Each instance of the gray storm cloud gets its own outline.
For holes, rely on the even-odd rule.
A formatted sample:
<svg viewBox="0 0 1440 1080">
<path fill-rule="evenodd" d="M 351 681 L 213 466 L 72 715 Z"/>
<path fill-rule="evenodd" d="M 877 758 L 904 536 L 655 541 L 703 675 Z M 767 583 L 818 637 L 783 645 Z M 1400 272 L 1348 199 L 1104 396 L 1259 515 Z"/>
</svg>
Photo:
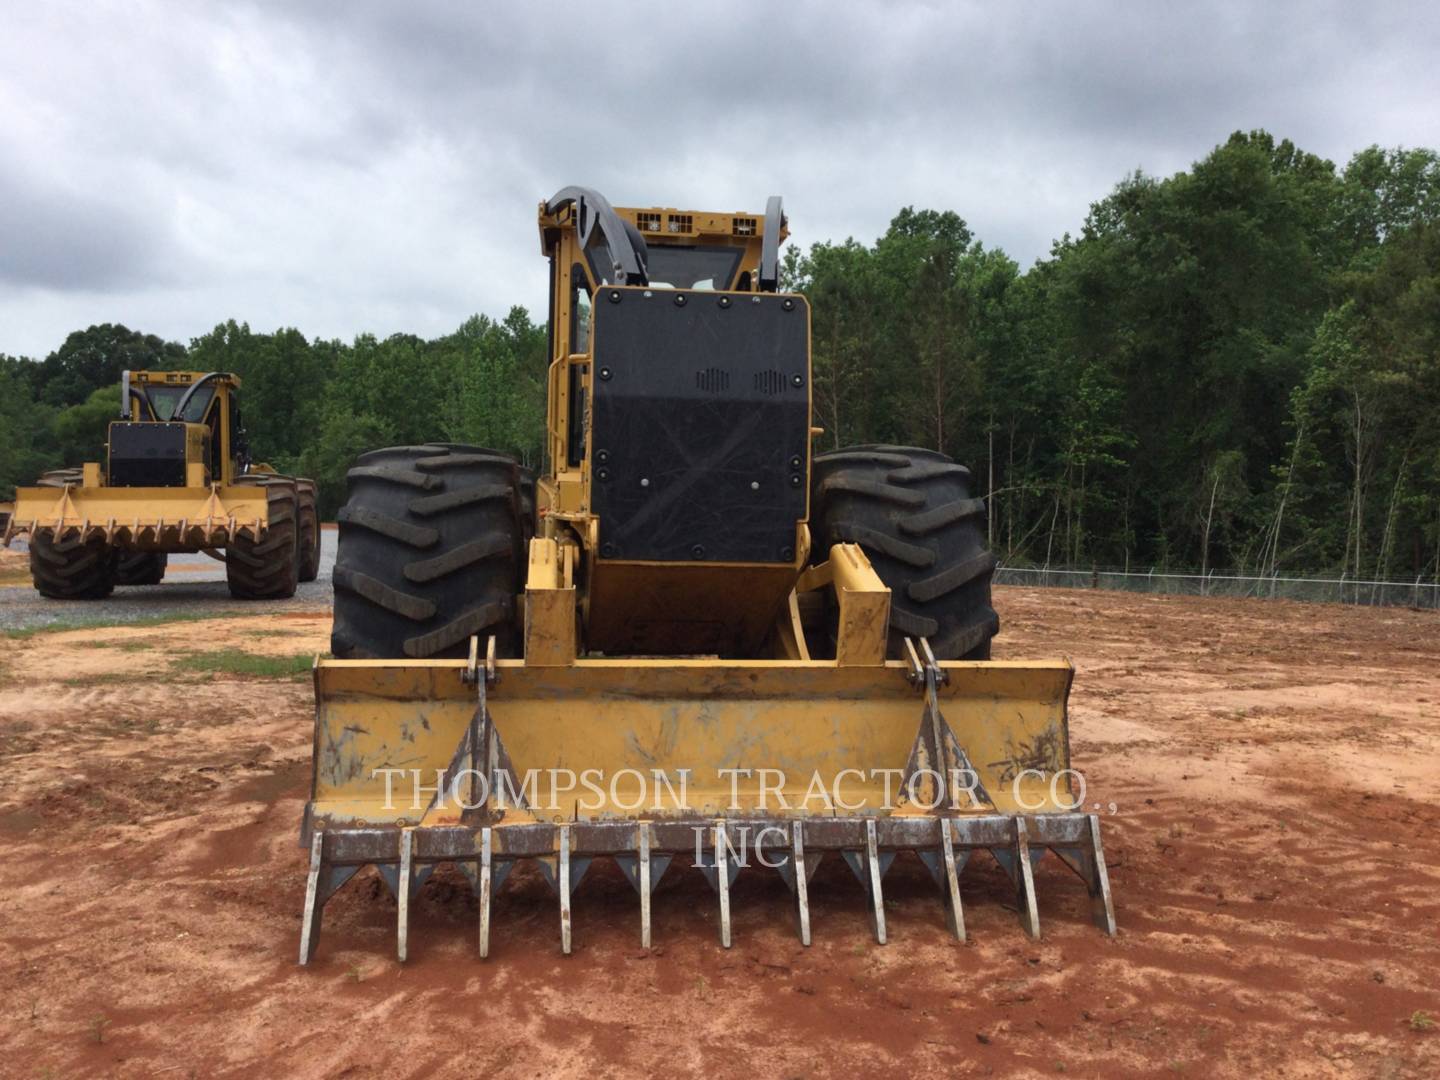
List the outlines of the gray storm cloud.
<svg viewBox="0 0 1440 1080">
<path fill-rule="evenodd" d="M 0 37 L 0 351 L 43 356 L 71 329 L 110 319 L 183 340 L 230 316 L 266 329 L 290 323 L 313 335 L 449 331 L 469 313 L 544 303 L 533 216 L 536 202 L 567 182 L 597 186 L 618 202 L 757 209 L 772 191 L 785 194 L 796 242 L 877 236 L 900 205 L 956 209 L 982 240 L 1029 264 L 1131 169 L 1164 174 L 1187 166 L 1234 130 L 1264 127 L 1340 164 L 1366 144 L 1440 146 L 1440 77 L 1435 70 L 1440 20 L 1431 4 L 949 4 L 515 5 L 374 2 L 336 5 L 13 4 Z"/>
<path fill-rule="evenodd" d="M 0 162 L 0 283 L 0 292 L 44 289 L 65 292 L 81 290 L 121 290 L 138 283 L 156 283 L 171 279 L 175 268 L 165 257 L 171 231 L 169 220 L 154 207 L 130 207 L 85 177 L 27 175 L 14 170 L 15 160 Z"/>
</svg>

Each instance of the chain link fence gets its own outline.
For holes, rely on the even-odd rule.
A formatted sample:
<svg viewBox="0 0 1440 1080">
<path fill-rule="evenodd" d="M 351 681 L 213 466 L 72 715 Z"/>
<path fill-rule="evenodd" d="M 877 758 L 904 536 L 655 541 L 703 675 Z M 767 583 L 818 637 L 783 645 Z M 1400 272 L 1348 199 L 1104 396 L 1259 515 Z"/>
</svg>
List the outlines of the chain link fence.
<svg viewBox="0 0 1440 1080">
<path fill-rule="evenodd" d="M 1371 581 L 1336 577 L 1293 575 L 1246 575 L 1228 571 L 1185 571 L 1157 570 L 1139 571 L 1099 567 L 1087 569 L 1001 566 L 995 571 L 995 584 L 1077 588 L 1091 588 L 1176 595 L 1277 598 L 1311 602 L 1407 607 L 1440 610 L 1440 584 L 1433 581 Z"/>
</svg>

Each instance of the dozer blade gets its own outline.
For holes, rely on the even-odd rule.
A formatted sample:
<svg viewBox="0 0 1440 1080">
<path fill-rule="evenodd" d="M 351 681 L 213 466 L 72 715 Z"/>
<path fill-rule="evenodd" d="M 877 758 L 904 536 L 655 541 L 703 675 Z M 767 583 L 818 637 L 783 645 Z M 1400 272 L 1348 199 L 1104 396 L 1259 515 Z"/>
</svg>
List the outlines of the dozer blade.
<svg viewBox="0 0 1440 1080">
<path fill-rule="evenodd" d="M 559 898 L 562 951 L 571 951 L 571 894 L 591 859 L 613 856 L 640 895 L 642 944 L 651 940 L 651 893 L 671 862 L 701 867 L 718 895 L 721 945 L 731 945 L 731 887 L 740 869 L 757 865 L 779 871 L 794 897 L 799 937 L 810 943 L 810 876 L 827 852 L 844 855 L 865 889 L 877 941 L 887 940 L 882 880 L 896 852 L 916 850 L 936 878 L 953 934 L 965 938 L 958 879 L 973 851 L 989 850 L 1013 882 L 1021 924 L 1038 937 L 1032 864 L 1052 850 L 1085 881 L 1097 926 L 1115 932 L 1097 817 L 1080 812 L 1073 793 L 1065 709 L 1073 671 L 1067 662 L 932 662 L 926 648 L 907 663 L 847 667 L 824 661 L 582 659 L 567 667 L 527 667 L 523 661 L 319 661 L 314 671 L 317 707 L 312 788 L 302 833 L 311 856 L 300 960 L 313 956 L 324 902 L 363 864 L 382 867 L 398 901 L 397 952 L 405 958 L 409 902 L 425 869 L 449 861 L 464 870 L 480 900 L 479 950 L 490 952 L 492 896 L 517 859 L 538 859 Z"/>
<path fill-rule="evenodd" d="M 238 535 L 260 540 L 268 526 L 267 492 L 261 487 L 244 485 L 200 487 L 121 487 L 69 485 L 63 488 L 17 488 L 15 507 L 0 539 L 4 545 L 17 535 L 47 533 L 57 539 L 73 534 L 84 540 L 100 540 L 118 547 L 151 549 L 225 546 Z"/>
</svg>

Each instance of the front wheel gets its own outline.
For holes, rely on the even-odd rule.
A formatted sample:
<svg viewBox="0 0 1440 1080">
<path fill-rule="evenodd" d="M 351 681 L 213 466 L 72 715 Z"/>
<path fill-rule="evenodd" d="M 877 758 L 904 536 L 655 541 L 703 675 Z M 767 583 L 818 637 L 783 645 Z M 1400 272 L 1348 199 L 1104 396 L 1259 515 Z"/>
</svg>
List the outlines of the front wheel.
<svg viewBox="0 0 1440 1080">
<path fill-rule="evenodd" d="M 812 482 L 811 515 L 815 562 L 826 560 L 831 545 L 842 542 L 859 544 L 892 594 L 887 656 L 904 658 L 904 637 L 927 638 L 937 659 L 987 659 L 1000 623 L 991 603 L 991 582 L 996 561 L 987 548 L 985 501 L 971 497 L 970 471 L 939 452 L 907 447 L 876 445 L 847 448 L 815 456 Z"/>
<path fill-rule="evenodd" d="M 465 657 L 470 636 L 495 637 L 499 656 L 517 656 L 516 597 L 521 592 L 524 557 L 520 504 L 521 473 L 513 458 L 479 448 L 435 444 L 378 450 L 362 455 L 348 474 L 348 500 L 338 513 L 338 545 L 333 577 L 335 601 L 332 652 L 337 658 L 370 659 Z"/>
<path fill-rule="evenodd" d="M 29 544 L 29 561 L 34 586 L 45 598 L 87 600 L 103 599 L 111 595 L 116 583 L 116 551 L 101 540 L 83 541 L 78 532 L 56 539 L 51 529 L 40 529 L 31 536 Z"/>
</svg>

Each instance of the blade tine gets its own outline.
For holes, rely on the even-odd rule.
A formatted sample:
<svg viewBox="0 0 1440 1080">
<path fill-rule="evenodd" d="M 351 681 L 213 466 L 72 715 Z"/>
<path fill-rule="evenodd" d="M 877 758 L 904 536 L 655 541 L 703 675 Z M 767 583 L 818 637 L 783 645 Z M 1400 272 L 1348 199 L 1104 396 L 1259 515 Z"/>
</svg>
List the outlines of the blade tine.
<svg viewBox="0 0 1440 1080">
<path fill-rule="evenodd" d="M 809 947 L 811 943 L 810 915 L 808 901 L 808 888 L 803 838 L 803 826 L 797 819 L 792 826 L 792 847 L 800 942 L 805 947 Z"/>
<path fill-rule="evenodd" d="M 413 878 L 413 827 L 407 827 L 401 830 L 400 843 L 400 865 L 397 889 L 397 959 L 402 963 L 406 961 L 408 949 L 408 935 L 409 903 Z"/>
<path fill-rule="evenodd" d="M 571 904 L 570 881 L 570 831 L 568 825 L 559 828 L 558 877 L 558 890 L 560 897 L 562 953 L 569 956 L 571 952 Z"/>
<path fill-rule="evenodd" d="M 492 888 L 492 829 L 486 826 L 481 833 L 481 852 L 479 870 L 479 954 L 482 960 L 488 958 L 489 952 Z"/>
<path fill-rule="evenodd" d="M 642 947 L 647 950 L 651 948 L 651 885 L 650 862 L 650 827 L 648 822 L 641 822 L 638 827 L 639 843 L 638 875 L 640 884 L 641 920 Z"/>
<path fill-rule="evenodd" d="M 319 936 L 324 899 L 319 896 L 319 879 L 323 866 L 323 851 L 324 833 L 322 829 L 312 827 L 311 857 L 305 896 L 299 956 L 299 965 L 306 965 L 313 957 Z"/>
<path fill-rule="evenodd" d="M 1040 932 L 1028 838 L 1028 830 L 1023 816 L 1015 816 L 1015 871 L 1014 878 L 1017 894 L 1017 908 L 1022 926 L 1031 938 L 1040 939 Z"/>
<path fill-rule="evenodd" d="M 724 821 L 719 821 L 715 827 L 715 859 L 719 898 L 720 916 L 720 939 L 723 948 L 730 949 L 732 944 L 729 886 L 730 882 L 728 848 Z"/>
<path fill-rule="evenodd" d="M 1088 816 L 1089 832 L 1093 863 L 1093 883 L 1088 883 L 1091 894 L 1092 918 L 1096 925 L 1110 936 L 1115 936 L 1117 932 L 1111 893 L 1101 839 L 1099 815 L 1092 814 Z"/>
<path fill-rule="evenodd" d="M 950 927 L 959 942 L 966 942 L 966 933 L 951 831 L 951 822 L 947 819 L 941 819 L 942 852 L 947 890 L 947 904 Z"/>
<path fill-rule="evenodd" d="M 886 943 L 886 931 L 880 871 L 877 850 L 877 838 L 874 818 L 866 818 L 866 851 L 869 876 L 874 930 L 877 942 L 882 945 Z"/>
</svg>

